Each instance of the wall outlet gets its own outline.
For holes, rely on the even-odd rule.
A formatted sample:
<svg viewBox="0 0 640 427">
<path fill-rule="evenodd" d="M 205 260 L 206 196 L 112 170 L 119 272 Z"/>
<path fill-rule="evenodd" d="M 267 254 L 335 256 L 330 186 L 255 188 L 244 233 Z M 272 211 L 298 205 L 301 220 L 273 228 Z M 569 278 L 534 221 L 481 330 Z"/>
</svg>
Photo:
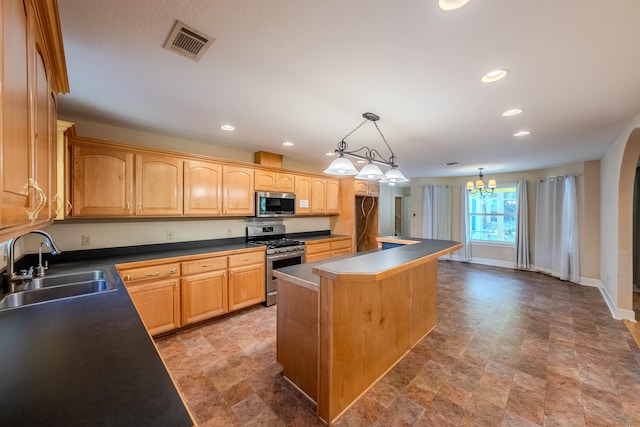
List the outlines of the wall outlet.
<svg viewBox="0 0 640 427">
<path fill-rule="evenodd" d="M 89 235 L 82 235 L 82 246 L 91 246 L 91 236 Z"/>
<path fill-rule="evenodd" d="M 174 235 L 173 231 L 166 231 L 166 240 L 172 240 L 174 239 Z"/>
</svg>

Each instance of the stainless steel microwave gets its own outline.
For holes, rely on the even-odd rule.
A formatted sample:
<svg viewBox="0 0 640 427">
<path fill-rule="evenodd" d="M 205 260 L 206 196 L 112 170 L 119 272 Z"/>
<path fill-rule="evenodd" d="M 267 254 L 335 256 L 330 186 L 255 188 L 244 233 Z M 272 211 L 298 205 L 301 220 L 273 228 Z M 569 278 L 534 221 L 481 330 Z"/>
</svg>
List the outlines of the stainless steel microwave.
<svg viewBox="0 0 640 427">
<path fill-rule="evenodd" d="M 281 217 L 294 216 L 295 214 L 296 197 L 294 193 L 266 192 L 256 192 L 256 217 Z"/>
</svg>

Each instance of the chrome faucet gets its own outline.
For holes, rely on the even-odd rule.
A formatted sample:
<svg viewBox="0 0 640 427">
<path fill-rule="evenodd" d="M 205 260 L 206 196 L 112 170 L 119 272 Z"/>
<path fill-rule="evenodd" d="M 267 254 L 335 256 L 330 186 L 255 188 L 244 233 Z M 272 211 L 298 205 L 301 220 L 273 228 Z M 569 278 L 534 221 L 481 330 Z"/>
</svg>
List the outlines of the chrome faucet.
<svg viewBox="0 0 640 427">
<path fill-rule="evenodd" d="M 19 274 L 14 271 L 15 265 L 15 243 L 22 237 L 28 234 L 41 234 L 44 238 L 43 243 L 49 247 L 52 255 L 56 255 L 61 252 L 54 242 L 50 234 L 41 230 L 35 230 L 9 240 L 7 245 L 8 265 L 6 273 L 6 280 L 8 287 L 8 292 L 14 292 L 16 282 L 24 282 L 33 278 L 33 266 L 27 271 L 21 271 Z M 41 243 L 39 251 L 39 264 L 37 268 L 36 276 L 44 276 L 44 271 L 46 267 L 42 265 L 42 252 Z"/>
</svg>

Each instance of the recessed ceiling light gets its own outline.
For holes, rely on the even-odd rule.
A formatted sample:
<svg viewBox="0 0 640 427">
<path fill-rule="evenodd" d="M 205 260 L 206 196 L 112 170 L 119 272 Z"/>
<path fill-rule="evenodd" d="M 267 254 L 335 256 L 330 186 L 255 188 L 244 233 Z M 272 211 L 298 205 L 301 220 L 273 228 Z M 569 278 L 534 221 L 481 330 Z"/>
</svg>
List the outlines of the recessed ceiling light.
<svg viewBox="0 0 640 427">
<path fill-rule="evenodd" d="M 529 135 L 532 132 L 524 130 L 523 131 L 519 131 L 513 134 L 513 135 L 517 137 Z"/>
<path fill-rule="evenodd" d="M 294 143 L 290 141 L 285 141 L 281 144 L 284 146 L 290 147 L 294 145 Z"/>
<path fill-rule="evenodd" d="M 481 81 L 485 83 L 490 83 L 498 81 L 504 78 L 508 73 L 508 71 L 503 69 L 497 69 L 499 70 L 494 70 L 489 72 L 483 76 L 482 75 Z"/>
<path fill-rule="evenodd" d="M 442 10 L 449 11 L 457 9 L 462 7 L 467 4 L 470 0 L 439 0 L 439 6 Z"/>
<path fill-rule="evenodd" d="M 324 154 L 327 156 L 335 156 L 335 152 L 333 151 L 332 152 L 328 152 Z"/>
<path fill-rule="evenodd" d="M 503 112 L 502 115 L 503 116 L 508 117 L 517 115 L 522 113 L 523 111 L 523 109 L 519 108 L 513 108 L 515 109 L 510 109 Z"/>
<path fill-rule="evenodd" d="M 360 164 L 364 164 L 365 162 L 365 160 L 357 160 L 356 164 L 357 163 Z"/>
<path fill-rule="evenodd" d="M 228 131 L 234 131 L 235 129 L 235 127 L 229 124 L 226 124 L 219 127 L 223 130 Z"/>
</svg>

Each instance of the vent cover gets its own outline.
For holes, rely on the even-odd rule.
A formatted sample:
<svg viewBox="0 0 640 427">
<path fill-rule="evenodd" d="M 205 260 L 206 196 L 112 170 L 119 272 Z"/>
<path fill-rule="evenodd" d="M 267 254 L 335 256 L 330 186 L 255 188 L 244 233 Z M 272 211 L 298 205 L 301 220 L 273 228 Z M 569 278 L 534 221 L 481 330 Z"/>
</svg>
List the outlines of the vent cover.
<svg viewBox="0 0 640 427">
<path fill-rule="evenodd" d="M 192 59 L 197 62 L 204 54 L 209 47 L 215 40 L 211 37 L 189 26 L 178 20 L 177 20 L 164 46 L 165 49 L 172 51 L 181 55 Z"/>
</svg>

